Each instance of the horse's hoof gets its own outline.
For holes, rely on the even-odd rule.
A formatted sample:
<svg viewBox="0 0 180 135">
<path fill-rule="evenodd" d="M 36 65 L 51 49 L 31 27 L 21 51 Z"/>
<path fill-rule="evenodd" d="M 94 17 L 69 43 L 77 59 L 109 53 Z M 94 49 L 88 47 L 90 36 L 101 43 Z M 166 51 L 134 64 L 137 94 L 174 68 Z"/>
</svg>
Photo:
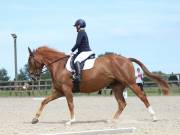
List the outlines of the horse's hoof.
<svg viewBox="0 0 180 135">
<path fill-rule="evenodd" d="M 108 119 L 107 118 L 106 123 L 112 123 L 112 119 Z"/>
<path fill-rule="evenodd" d="M 158 121 L 156 117 L 157 116 L 153 116 L 153 118 L 152 122 L 157 122 Z"/>
<path fill-rule="evenodd" d="M 109 119 L 105 122 L 111 124 L 115 124 L 119 121 L 118 120 L 113 118 L 114 119 Z"/>
<path fill-rule="evenodd" d="M 71 126 L 72 122 L 70 121 L 69 121 L 65 123 L 65 126 Z"/>
<path fill-rule="evenodd" d="M 112 119 L 112 123 L 115 124 L 117 124 L 118 123 L 118 119 Z"/>
<path fill-rule="evenodd" d="M 40 121 L 36 118 L 33 118 L 32 122 L 30 123 L 35 124 L 39 122 Z"/>
</svg>

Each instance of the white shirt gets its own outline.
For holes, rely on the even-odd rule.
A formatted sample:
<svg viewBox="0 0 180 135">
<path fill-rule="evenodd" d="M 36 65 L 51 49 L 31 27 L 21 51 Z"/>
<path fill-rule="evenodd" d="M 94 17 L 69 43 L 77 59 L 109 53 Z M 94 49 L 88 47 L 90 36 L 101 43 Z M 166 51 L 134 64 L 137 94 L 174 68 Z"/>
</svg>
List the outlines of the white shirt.
<svg viewBox="0 0 180 135">
<path fill-rule="evenodd" d="M 141 72 L 137 72 L 135 75 L 136 79 L 136 83 L 143 83 L 143 79 L 142 81 L 143 77 L 143 74 Z"/>
</svg>

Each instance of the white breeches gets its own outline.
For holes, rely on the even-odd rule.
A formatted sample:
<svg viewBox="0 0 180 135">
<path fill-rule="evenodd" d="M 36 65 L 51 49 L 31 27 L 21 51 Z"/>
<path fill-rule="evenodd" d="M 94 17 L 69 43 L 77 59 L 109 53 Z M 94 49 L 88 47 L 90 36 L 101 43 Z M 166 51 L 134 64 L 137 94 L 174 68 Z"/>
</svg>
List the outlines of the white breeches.
<svg viewBox="0 0 180 135">
<path fill-rule="evenodd" d="M 87 51 L 85 52 L 81 52 L 75 59 L 74 63 L 78 62 L 77 61 L 81 63 L 83 61 L 88 58 L 92 53 L 93 55 L 93 52 L 91 51 Z"/>
</svg>

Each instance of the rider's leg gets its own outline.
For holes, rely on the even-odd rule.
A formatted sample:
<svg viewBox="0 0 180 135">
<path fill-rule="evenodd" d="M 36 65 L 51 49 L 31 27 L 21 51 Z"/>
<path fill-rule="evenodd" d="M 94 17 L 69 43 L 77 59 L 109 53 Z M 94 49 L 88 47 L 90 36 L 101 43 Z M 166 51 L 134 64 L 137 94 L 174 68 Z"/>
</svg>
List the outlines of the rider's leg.
<svg viewBox="0 0 180 135">
<path fill-rule="evenodd" d="M 75 69 L 76 73 L 75 78 L 78 82 L 79 81 L 81 80 L 81 74 L 80 63 L 86 59 L 92 54 L 94 53 L 91 51 L 85 51 L 87 52 L 82 52 L 79 54 L 78 55 L 75 59 L 74 64 L 75 62 Z"/>
<path fill-rule="evenodd" d="M 78 81 L 82 80 L 81 79 L 81 73 L 80 62 L 78 60 L 75 64 L 75 72 L 76 70 L 75 79 Z"/>
</svg>

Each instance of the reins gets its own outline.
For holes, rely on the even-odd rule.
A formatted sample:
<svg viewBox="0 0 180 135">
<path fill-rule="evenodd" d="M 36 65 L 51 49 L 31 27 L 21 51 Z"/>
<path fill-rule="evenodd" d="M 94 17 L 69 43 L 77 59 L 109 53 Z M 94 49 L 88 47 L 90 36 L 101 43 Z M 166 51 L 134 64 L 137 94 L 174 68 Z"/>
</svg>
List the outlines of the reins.
<svg viewBox="0 0 180 135">
<path fill-rule="evenodd" d="M 59 58 L 52 62 L 46 65 L 47 66 L 51 65 L 63 59 L 70 57 L 68 54 L 67 56 L 66 56 Z"/>
<path fill-rule="evenodd" d="M 46 72 L 47 71 L 48 71 L 47 67 L 63 59 L 70 57 L 68 54 L 67 56 L 66 56 L 59 58 L 52 62 L 48 64 L 45 64 L 45 67 L 44 66 L 43 68 L 41 72 L 42 73 Z M 35 59 L 33 60 L 37 61 L 40 65 L 41 63 Z M 43 70 L 45 68 L 47 69 Z"/>
</svg>

